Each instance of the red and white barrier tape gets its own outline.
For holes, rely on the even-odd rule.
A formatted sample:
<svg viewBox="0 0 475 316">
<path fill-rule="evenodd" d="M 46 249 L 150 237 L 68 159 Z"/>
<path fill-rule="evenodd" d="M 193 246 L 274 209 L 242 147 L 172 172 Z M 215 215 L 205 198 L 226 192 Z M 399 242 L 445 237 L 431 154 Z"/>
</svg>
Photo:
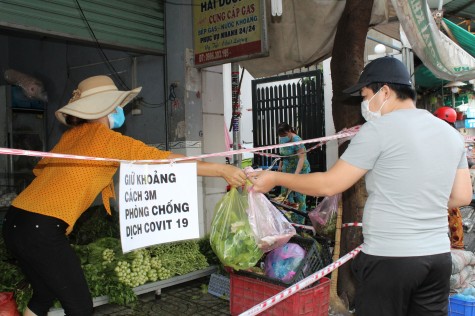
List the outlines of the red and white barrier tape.
<svg viewBox="0 0 475 316">
<path fill-rule="evenodd" d="M 362 223 L 354 222 L 352 223 L 346 223 L 342 224 L 342 228 L 355 226 L 356 227 L 362 227 L 363 225 Z"/>
<path fill-rule="evenodd" d="M 356 248 L 339 259 L 333 263 L 309 276 L 290 287 L 287 288 L 279 293 L 264 301 L 243 312 L 238 316 L 251 316 L 256 315 L 266 310 L 292 295 L 312 284 L 339 267 L 348 261 L 353 258 L 361 251 L 362 245 L 361 245 Z"/>
<path fill-rule="evenodd" d="M 147 160 L 139 160 L 133 161 L 110 158 L 94 157 L 45 152 L 19 149 L 3 148 L 0 147 L 0 154 L 7 155 L 16 155 L 42 157 L 62 158 L 73 159 L 99 161 L 125 162 L 156 163 L 173 163 L 179 161 L 183 161 L 194 160 L 212 157 L 229 156 L 245 153 L 253 153 L 263 155 L 272 155 L 272 157 L 281 156 L 264 153 L 260 153 L 259 151 L 269 150 L 274 149 L 302 144 L 318 142 L 325 143 L 329 141 L 337 139 L 342 140 L 349 137 L 353 137 L 359 130 L 360 126 L 356 126 L 351 128 L 343 130 L 335 135 L 289 143 L 259 147 L 255 148 L 243 149 L 236 150 L 217 153 L 207 154 L 196 156 L 190 156 L 171 159 Z M 475 136 L 465 136 L 465 142 L 475 142 Z"/>
<path fill-rule="evenodd" d="M 97 157 L 81 156 L 77 155 L 63 154 L 48 152 L 35 151 L 20 149 L 0 148 L 0 154 L 9 155 L 15 155 L 30 156 L 41 157 L 64 158 L 71 159 L 86 160 L 103 161 L 122 162 L 123 160 L 116 159 L 110 158 L 103 158 Z"/>
<path fill-rule="evenodd" d="M 94 157 L 74 155 L 45 152 L 26 150 L 20 149 L 0 148 L 0 154 L 44 157 L 61 158 L 85 160 L 100 161 L 125 162 L 156 163 L 174 163 L 180 161 L 185 161 L 194 160 L 212 157 L 226 156 L 230 156 L 238 154 L 261 151 L 302 144 L 317 142 L 327 142 L 331 140 L 354 136 L 357 132 L 360 126 L 356 126 L 331 136 L 324 137 L 296 142 L 245 149 L 242 149 L 217 153 L 207 154 L 196 156 L 190 156 L 171 159 L 147 160 L 142 160 L 130 161 L 111 158 Z"/>
<path fill-rule="evenodd" d="M 356 126 L 351 128 L 347 129 L 346 128 L 339 132 L 334 135 L 343 135 L 341 134 L 347 135 L 349 136 L 345 136 L 338 138 L 338 145 L 340 145 L 346 141 L 354 136 L 359 130 L 360 126 Z M 294 156 L 298 156 L 299 154 L 290 155 L 286 156 L 283 156 L 275 154 L 258 152 L 254 152 L 254 154 L 255 154 L 267 157 L 276 158 L 281 158 L 285 157 L 286 158 Z M 298 145 L 307 141 L 300 141 L 298 142 L 294 142 L 276 145 L 277 147 L 276 148 Z M 305 153 L 307 153 L 313 150 L 321 147 L 327 143 L 329 141 L 320 141 L 320 143 L 312 147 L 305 151 Z M 323 138 L 319 138 L 317 139 L 321 139 Z"/>
<path fill-rule="evenodd" d="M 303 144 L 319 142 L 324 143 L 332 140 L 345 138 L 352 137 L 359 131 L 360 126 L 356 126 L 351 128 L 342 130 L 334 135 L 318 138 L 293 142 L 282 144 L 264 146 L 255 148 L 243 149 L 225 152 L 213 154 L 204 155 L 192 157 L 186 157 L 175 159 L 175 161 L 186 160 L 193 160 L 201 158 L 213 157 L 222 156 L 227 156 L 239 154 L 252 152 L 259 155 L 261 154 L 277 156 L 280 157 L 280 156 L 272 154 L 264 153 L 260 153 L 259 151 L 269 150 L 274 149 Z M 141 161 L 144 162 L 149 162 L 147 161 Z"/>
<path fill-rule="evenodd" d="M 285 156 L 270 153 L 255 152 L 253 153 L 265 157 L 276 158 L 278 159 L 286 157 L 284 158 L 301 155 L 300 154 L 296 154 Z M 320 143 L 310 148 L 304 152 L 306 154 L 310 152 L 315 149 L 322 147 L 323 145 L 327 143 L 325 140 L 324 142 L 320 142 Z M 290 143 L 280 144 L 281 145 L 289 146 L 293 145 L 298 144 L 298 142 L 292 142 L 294 143 Z"/>
</svg>

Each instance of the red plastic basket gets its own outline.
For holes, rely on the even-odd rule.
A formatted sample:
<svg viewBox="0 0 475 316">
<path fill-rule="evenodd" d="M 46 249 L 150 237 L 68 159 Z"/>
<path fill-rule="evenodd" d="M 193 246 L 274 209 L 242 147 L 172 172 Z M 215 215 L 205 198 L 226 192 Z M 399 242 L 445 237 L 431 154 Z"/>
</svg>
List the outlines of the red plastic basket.
<svg viewBox="0 0 475 316">
<path fill-rule="evenodd" d="M 322 278 L 317 285 L 302 290 L 288 297 L 265 311 L 261 315 L 284 316 L 295 315 L 328 316 L 330 291 L 330 280 L 327 278 Z M 230 307 L 231 315 L 237 315 L 262 302 L 285 289 L 285 287 L 232 273 L 230 275 L 231 292 Z"/>
</svg>

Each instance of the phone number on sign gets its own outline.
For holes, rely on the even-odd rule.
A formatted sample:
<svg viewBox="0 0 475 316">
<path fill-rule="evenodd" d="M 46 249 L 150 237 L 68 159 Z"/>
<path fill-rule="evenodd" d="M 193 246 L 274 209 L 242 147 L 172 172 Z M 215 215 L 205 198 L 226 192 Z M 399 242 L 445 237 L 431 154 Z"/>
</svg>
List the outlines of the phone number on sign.
<svg viewBox="0 0 475 316">
<path fill-rule="evenodd" d="M 230 52 L 229 49 L 223 49 L 217 51 L 199 54 L 199 63 L 210 61 L 218 59 L 227 58 L 230 56 Z"/>
</svg>

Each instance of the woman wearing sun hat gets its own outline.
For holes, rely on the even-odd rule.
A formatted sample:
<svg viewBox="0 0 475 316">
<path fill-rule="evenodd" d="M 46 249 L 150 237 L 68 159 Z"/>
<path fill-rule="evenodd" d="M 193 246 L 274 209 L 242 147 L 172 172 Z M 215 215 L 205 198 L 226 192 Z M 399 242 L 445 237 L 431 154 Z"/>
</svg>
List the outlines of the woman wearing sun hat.
<svg viewBox="0 0 475 316">
<path fill-rule="evenodd" d="M 100 192 L 106 209 L 110 215 L 109 198 L 114 198 L 113 176 L 120 165 L 116 162 L 80 160 L 47 157 L 42 159 L 34 169 L 35 179 L 14 201 L 4 220 L 3 233 L 6 246 L 18 260 L 20 266 L 32 285 L 33 295 L 23 315 L 46 315 L 55 299 L 59 300 L 67 315 L 92 315 L 93 311 L 92 299 L 78 258 L 70 246 L 66 235 L 72 231 L 75 223 L 84 211 L 90 206 Z M 183 156 L 149 146 L 142 142 L 126 136 L 112 130 L 121 126 L 125 119 L 122 108 L 140 92 L 141 87 L 128 91 L 119 91 L 109 76 L 94 76 L 80 82 L 68 104 L 57 111 L 56 116 L 60 122 L 70 127 L 63 135 L 51 152 L 56 153 L 127 160 L 173 159 Z M 230 165 L 210 163 L 197 161 L 197 172 L 199 176 L 223 177 L 230 185 L 237 186 L 244 184 L 246 177 L 242 170 Z"/>
</svg>

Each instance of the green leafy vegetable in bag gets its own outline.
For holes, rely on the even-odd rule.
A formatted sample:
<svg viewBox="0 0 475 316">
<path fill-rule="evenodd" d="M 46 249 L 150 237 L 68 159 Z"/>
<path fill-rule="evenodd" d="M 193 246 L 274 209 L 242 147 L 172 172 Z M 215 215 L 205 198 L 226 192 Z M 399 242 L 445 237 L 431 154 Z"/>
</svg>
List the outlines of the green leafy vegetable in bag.
<svg viewBox="0 0 475 316">
<path fill-rule="evenodd" d="M 248 207 L 247 196 L 242 196 L 234 187 L 217 203 L 211 226 L 210 241 L 213 250 L 223 264 L 223 265 L 231 267 L 237 270 L 247 269 L 256 265 L 256 264 L 263 255 L 257 244 L 246 213 Z"/>
</svg>

